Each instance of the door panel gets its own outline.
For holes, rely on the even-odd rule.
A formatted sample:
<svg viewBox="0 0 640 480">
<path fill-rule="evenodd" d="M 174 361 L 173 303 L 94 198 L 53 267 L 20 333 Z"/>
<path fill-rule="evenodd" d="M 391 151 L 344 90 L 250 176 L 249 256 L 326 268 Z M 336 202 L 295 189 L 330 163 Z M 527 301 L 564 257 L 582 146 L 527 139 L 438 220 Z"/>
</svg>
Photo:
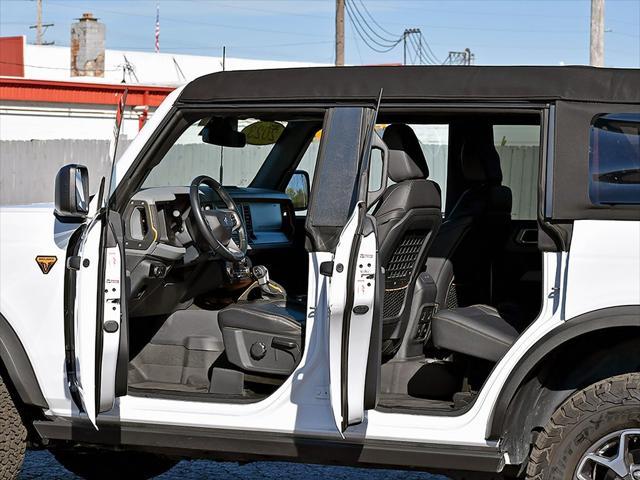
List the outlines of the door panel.
<svg viewBox="0 0 640 480">
<path fill-rule="evenodd" d="M 345 403 L 346 399 L 343 395 L 347 379 L 346 374 L 343 376 L 344 361 L 343 356 L 343 348 L 345 311 L 349 285 L 349 272 L 348 267 L 359 219 L 359 210 L 355 209 L 348 221 L 342 233 L 339 238 L 333 262 L 333 270 L 329 288 L 329 338 L 330 380 L 330 397 L 335 423 L 339 431 L 345 431 L 345 417 L 348 417 Z"/>
<path fill-rule="evenodd" d="M 104 292 L 102 306 L 103 311 L 101 328 L 96 332 L 98 337 L 102 337 L 101 373 L 100 378 L 100 387 L 97 393 L 99 397 L 99 412 L 109 411 L 113 406 L 116 394 L 116 371 L 117 371 L 120 346 L 121 316 L 121 273 L 122 269 L 120 248 L 117 244 L 113 245 L 109 241 L 105 250 L 104 271 Z"/>
<path fill-rule="evenodd" d="M 362 219 L 365 204 L 359 204 L 341 234 L 334 259 L 334 268 L 329 288 L 330 308 L 329 342 L 330 364 L 330 394 L 332 407 L 337 428 L 342 432 L 349 426 L 360 423 L 364 420 L 366 381 L 375 381 L 368 373 L 371 334 L 374 321 L 376 292 L 376 272 L 378 271 L 377 242 L 374 228 L 369 228 L 363 233 L 359 227 L 363 223 L 373 226 L 371 218 Z"/>
<path fill-rule="evenodd" d="M 78 269 L 76 276 L 76 291 L 74 315 L 74 334 L 75 384 L 80 402 L 78 406 L 86 413 L 90 421 L 95 425 L 97 412 L 96 397 L 96 341 L 98 318 L 99 292 L 98 292 L 100 264 L 100 251 L 102 236 L 102 222 L 96 215 L 86 230 L 80 246 Z"/>
<path fill-rule="evenodd" d="M 346 304 L 352 308 L 349 316 L 346 359 L 347 371 L 346 387 L 347 411 L 344 415 L 347 425 L 354 425 L 360 423 L 364 420 L 364 412 L 367 407 L 366 400 L 367 381 L 374 381 L 368 373 L 372 335 L 371 334 L 374 324 L 374 316 L 377 312 L 375 302 L 377 290 L 376 285 L 379 280 L 376 276 L 378 269 L 377 241 L 374 229 L 370 228 L 367 234 L 360 234 L 360 238 L 356 239 L 358 244 L 357 255 L 351 259 L 355 264 L 352 269 L 353 282 L 353 301 L 351 305 Z M 368 217 L 365 222 L 373 227 L 372 218 Z"/>
<path fill-rule="evenodd" d="M 99 213 L 89 224 L 82 239 L 76 263 L 77 265 L 73 323 L 73 371 L 69 376 L 73 388 L 79 393 L 73 397 L 77 399 L 78 406 L 95 426 L 98 413 L 110 410 L 113 406 L 116 394 L 116 375 L 120 350 L 121 320 L 121 277 L 122 273 L 121 252 L 110 230 L 105 229 L 104 213 Z"/>
</svg>

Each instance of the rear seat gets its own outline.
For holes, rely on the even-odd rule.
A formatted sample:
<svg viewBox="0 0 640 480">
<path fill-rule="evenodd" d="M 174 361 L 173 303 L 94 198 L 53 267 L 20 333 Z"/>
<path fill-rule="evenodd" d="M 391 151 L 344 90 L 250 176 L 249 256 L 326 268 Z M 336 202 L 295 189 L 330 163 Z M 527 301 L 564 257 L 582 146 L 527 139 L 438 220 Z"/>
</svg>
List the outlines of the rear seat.
<svg viewBox="0 0 640 480">
<path fill-rule="evenodd" d="M 444 349 L 495 362 L 499 361 L 513 344 L 519 335 L 516 329 L 504 320 L 495 308 L 487 305 L 475 305 L 466 307 L 442 310 L 435 315 L 432 320 L 432 338 L 434 345 L 438 348 Z"/>
</svg>

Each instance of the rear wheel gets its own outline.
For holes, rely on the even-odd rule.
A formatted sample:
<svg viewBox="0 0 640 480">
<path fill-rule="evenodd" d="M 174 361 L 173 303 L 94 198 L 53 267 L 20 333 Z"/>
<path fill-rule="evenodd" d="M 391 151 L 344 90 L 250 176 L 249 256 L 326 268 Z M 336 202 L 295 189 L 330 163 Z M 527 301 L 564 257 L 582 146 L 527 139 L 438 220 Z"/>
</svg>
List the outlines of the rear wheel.
<svg viewBox="0 0 640 480">
<path fill-rule="evenodd" d="M 51 452 L 57 460 L 69 471 L 87 480 L 108 480 L 120 476 L 124 478 L 135 480 L 145 480 L 163 474 L 177 464 L 177 460 L 162 456 L 144 452 L 100 450 L 95 449 L 52 449 Z"/>
<path fill-rule="evenodd" d="M 532 450 L 527 468 L 527 480 L 640 480 L 640 372 L 608 378 L 578 392 L 558 408 L 537 438 Z"/>
<path fill-rule="evenodd" d="M 25 453 L 27 432 L 20 415 L 1 376 L 0 377 L 0 480 L 17 478 L 23 462 Z"/>
</svg>

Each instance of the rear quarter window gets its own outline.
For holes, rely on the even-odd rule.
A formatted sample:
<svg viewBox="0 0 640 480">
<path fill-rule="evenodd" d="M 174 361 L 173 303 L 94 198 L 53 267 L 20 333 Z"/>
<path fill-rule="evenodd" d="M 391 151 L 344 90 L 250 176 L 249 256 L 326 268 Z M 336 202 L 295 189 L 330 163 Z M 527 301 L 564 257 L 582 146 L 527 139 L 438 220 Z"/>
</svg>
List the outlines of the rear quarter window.
<svg viewBox="0 0 640 480">
<path fill-rule="evenodd" d="M 597 205 L 640 204 L 640 113 L 620 113 L 616 114 L 604 114 L 594 117 L 590 129 L 589 168 L 589 196 L 592 203 Z"/>
</svg>

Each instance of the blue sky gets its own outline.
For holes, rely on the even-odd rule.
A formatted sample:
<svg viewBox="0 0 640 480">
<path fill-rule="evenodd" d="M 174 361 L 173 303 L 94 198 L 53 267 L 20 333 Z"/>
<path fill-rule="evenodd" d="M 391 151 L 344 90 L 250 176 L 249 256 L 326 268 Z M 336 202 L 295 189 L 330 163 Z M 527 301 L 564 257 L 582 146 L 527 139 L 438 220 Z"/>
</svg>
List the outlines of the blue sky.
<svg viewBox="0 0 640 480">
<path fill-rule="evenodd" d="M 399 36 L 405 28 L 418 27 L 438 60 L 443 60 L 449 51 L 470 48 L 475 55 L 477 64 L 587 64 L 589 59 L 589 0 L 348 0 L 360 6 L 362 1 L 382 30 L 369 21 L 384 38 Z M 324 62 L 334 62 L 334 0 L 160 0 L 161 48 L 163 52 L 218 55 L 225 44 L 229 56 Z M 44 0 L 43 21 L 56 24 L 46 32 L 45 39 L 60 45 L 69 45 L 69 25 L 85 11 L 91 11 L 107 25 L 107 48 L 153 51 L 156 0 Z M 605 62 L 607 66 L 640 67 L 640 0 L 606 0 L 606 24 Z M 27 27 L 35 22 L 36 2 L 32 0 L 0 0 L 0 35 L 28 35 L 28 41 L 34 41 L 35 32 Z M 396 63 L 402 61 L 402 43 L 386 54 L 371 51 L 357 36 L 352 22 L 346 17 L 346 62 L 352 64 Z"/>
</svg>

